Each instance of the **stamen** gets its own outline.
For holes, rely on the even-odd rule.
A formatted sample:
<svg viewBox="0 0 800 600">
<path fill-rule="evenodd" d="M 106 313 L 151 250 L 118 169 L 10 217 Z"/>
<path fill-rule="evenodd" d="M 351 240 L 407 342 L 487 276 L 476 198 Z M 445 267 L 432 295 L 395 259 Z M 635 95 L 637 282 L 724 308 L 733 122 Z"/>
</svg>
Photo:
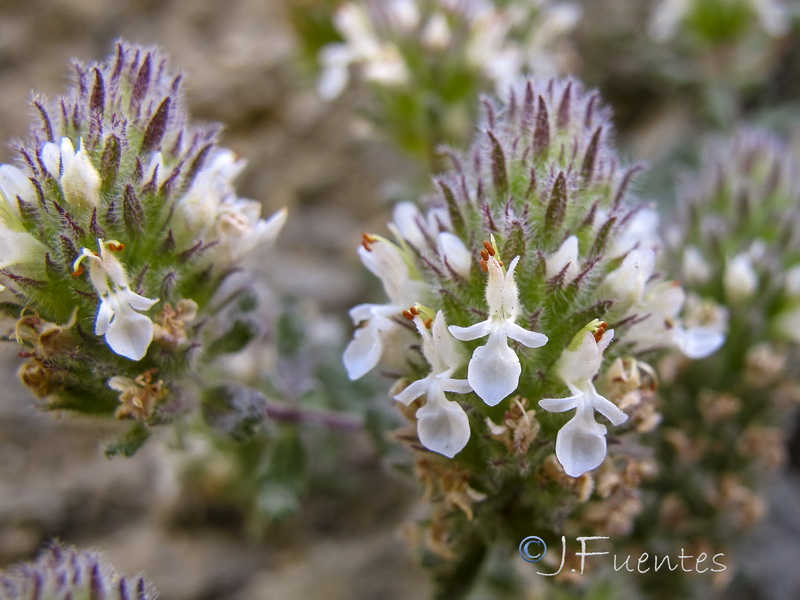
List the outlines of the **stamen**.
<svg viewBox="0 0 800 600">
<path fill-rule="evenodd" d="M 597 325 L 597 330 L 593 333 L 596 342 L 599 342 L 603 335 L 607 329 L 608 325 L 606 322 L 602 321 Z"/>
<path fill-rule="evenodd" d="M 493 245 L 488 241 L 484 241 L 483 243 L 486 250 L 490 256 L 495 256 L 496 252 L 496 251 Z"/>
<path fill-rule="evenodd" d="M 409 320 L 413 320 L 414 319 L 414 315 L 408 310 L 403 310 L 403 312 L 402 313 L 405 318 Z"/>
<path fill-rule="evenodd" d="M 378 239 L 366 232 L 362 234 L 362 244 L 364 248 L 368 251 L 372 251 L 371 245 Z"/>
<path fill-rule="evenodd" d="M 78 267 L 70 274 L 74 277 L 78 277 L 84 274 L 85 270 L 84 265 L 80 264 L 76 266 Z"/>
<path fill-rule="evenodd" d="M 488 261 L 489 257 L 489 254 L 487 250 L 486 249 L 482 249 L 484 250 L 481 250 L 481 256 L 483 261 Z"/>
<path fill-rule="evenodd" d="M 119 243 L 109 242 L 108 245 L 108 249 L 113 252 L 120 252 L 124 251 L 125 247 L 125 243 Z"/>
</svg>

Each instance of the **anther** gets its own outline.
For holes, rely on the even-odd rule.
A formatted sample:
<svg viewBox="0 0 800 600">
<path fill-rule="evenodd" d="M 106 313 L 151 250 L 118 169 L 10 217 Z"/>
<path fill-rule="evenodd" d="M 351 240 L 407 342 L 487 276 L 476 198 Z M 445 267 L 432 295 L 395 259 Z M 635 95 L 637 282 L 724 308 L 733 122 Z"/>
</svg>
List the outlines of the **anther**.
<svg viewBox="0 0 800 600">
<path fill-rule="evenodd" d="M 488 261 L 489 257 L 489 254 L 487 250 L 486 249 L 482 249 L 484 250 L 481 250 L 481 256 L 483 260 L 484 261 Z"/>
<path fill-rule="evenodd" d="M 608 325 L 606 322 L 602 321 L 598 324 L 597 329 L 594 333 L 595 342 L 599 342 L 602 337 L 607 329 Z"/>
<path fill-rule="evenodd" d="M 488 265 L 487 260 L 481 260 L 480 264 L 482 269 L 487 272 L 488 272 Z"/>
<path fill-rule="evenodd" d="M 414 306 L 413 306 L 409 309 L 412 315 L 416 316 L 420 314 L 420 312 L 418 308 Z"/>
<path fill-rule="evenodd" d="M 496 252 L 496 251 L 492 244 L 488 241 L 484 241 L 483 243 L 486 250 L 490 256 L 495 256 Z"/>
<path fill-rule="evenodd" d="M 424 324 L 427 329 L 431 329 L 433 321 L 433 319 L 431 318 L 427 318 L 429 319 L 424 320 Z"/>
<path fill-rule="evenodd" d="M 112 243 L 108 243 L 108 249 L 113 252 L 120 252 L 124 251 L 125 247 L 125 243 L 116 243 L 110 242 Z"/>
<path fill-rule="evenodd" d="M 371 251 L 372 249 L 371 245 L 376 241 L 375 237 L 365 232 L 362 235 L 362 245 L 367 251 Z"/>
<path fill-rule="evenodd" d="M 85 271 L 85 269 L 83 265 L 79 265 L 72 273 L 71 275 L 74 277 L 78 277 L 82 275 Z"/>
<path fill-rule="evenodd" d="M 402 313 L 405 318 L 409 320 L 413 320 L 414 319 L 414 315 L 408 310 L 403 310 L 403 312 Z"/>
</svg>

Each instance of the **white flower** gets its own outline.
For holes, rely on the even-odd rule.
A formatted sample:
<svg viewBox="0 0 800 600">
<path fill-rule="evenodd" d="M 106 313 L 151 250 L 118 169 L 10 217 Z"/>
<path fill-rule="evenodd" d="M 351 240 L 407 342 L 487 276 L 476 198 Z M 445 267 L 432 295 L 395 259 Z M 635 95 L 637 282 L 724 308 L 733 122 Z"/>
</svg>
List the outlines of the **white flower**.
<svg viewBox="0 0 800 600">
<path fill-rule="evenodd" d="M 366 80 L 389 86 L 401 85 L 407 82 L 409 77 L 408 70 L 400 52 L 395 45 L 378 40 L 367 12 L 361 7 L 354 4 L 344 4 L 334 14 L 334 25 L 344 39 L 344 43 L 328 44 L 321 49 L 319 59 L 322 66 L 322 72 L 317 85 L 318 92 L 323 99 L 330 100 L 339 95 L 347 84 L 349 77 L 348 72 L 350 65 L 358 64 L 362 66 Z M 409 17 L 413 17 L 401 3 L 397 4 L 394 15 L 400 22 L 407 24 Z"/>
<path fill-rule="evenodd" d="M 378 52 L 371 57 L 363 66 L 363 72 L 366 80 L 386 86 L 396 87 L 406 84 L 409 79 L 409 73 L 405 62 L 399 50 L 393 44 L 385 43 L 379 47 Z"/>
<path fill-rule="evenodd" d="M 672 346 L 678 349 L 686 356 L 692 359 L 700 359 L 716 352 L 725 341 L 725 320 L 714 326 L 706 326 L 684 327 L 677 317 L 683 307 L 685 300 L 684 290 L 677 283 L 663 282 L 654 286 L 645 296 L 639 306 L 638 313 L 646 318 L 634 324 L 625 332 L 625 340 L 636 344 L 638 351 L 643 352 L 649 350 Z"/>
<path fill-rule="evenodd" d="M 60 145 L 50 142 L 43 145 L 41 152 L 41 158 L 45 168 L 52 177 L 59 180 L 65 200 L 69 205 L 81 209 L 90 209 L 96 207 L 100 201 L 100 189 L 102 181 L 99 173 L 92 164 L 80 140 L 78 151 L 76 151 L 71 140 L 66 137 L 61 137 Z"/>
<path fill-rule="evenodd" d="M 406 33 L 410 32 L 418 27 L 420 20 L 420 13 L 415 0 L 387 0 L 386 5 L 386 9 L 387 15 L 392 25 L 400 32 Z"/>
<path fill-rule="evenodd" d="M 21 170 L 13 166 L 4 164 L 0 166 L 0 192 L 6 197 L 6 205 L 17 219 L 21 218 L 21 214 L 18 199 L 19 198 L 26 202 L 31 203 L 35 202 L 37 197 L 34 186 Z"/>
<path fill-rule="evenodd" d="M 792 18 L 787 5 L 781 0 L 751 0 L 752 6 L 758 17 L 765 32 L 774 37 L 784 36 L 790 28 Z M 798 15 L 795 8 L 795 16 Z"/>
<path fill-rule="evenodd" d="M 46 248 L 30 234 L 24 231 L 15 231 L 6 226 L 4 222 L 0 219 L 0 269 L 13 265 L 43 265 L 46 252 Z"/>
<path fill-rule="evenodd" d="M 84 247 L 74 266 L 76 274 L 81 273 L 81 263 L 88 258 L 90 279 L 101 300 L 95 322 L 95 334 L 105 336 L 106 342 L 115 353 L 130 359 L 137 361 L 144 357 L 153 338 L 153 324 L 147 316 L 136 311 L 147 311 L 159 300 L 144 297 L 130 290 L 127 275 L 123 266 L 113 253 L 121 250 L 122 246 L 118 242 L 98 240 L 99 255 Z"/>
<path fill-rule="evenodd" d="M 702 284 L 708 282 L 713 273 L 711 267 L 699 251 L 695 246 L 690 245 L 685 247 L 683 254 L 682 265 L 681 271 L 687 282 L 691 284 Z"/>
<path fill-rule="evenodd" d="M 226 200 L 236 198 L 233 182 L 245 167 L 246 161 L 227 149 L 218 149 L 195 176 L 189 189 L 178 201 L 176 206 L 181 218 L 173 220 L 177 235 L 185 235 L 193 238 L 208 232 L 217 220 L 222 203 Z"/>
<path fill-rule="evenodd" d="M 333 43 L 325 46 L 320 50 L 319 59 L 322 69 L 317 85 L 317 92 L 323 100 L 331 100 L 339 96 L 344 90 L 349 80 L 349 66 L 353 59 L 352 52 L 346 44 L 340 43 Z"/>
<path fill-rule="evenodd" d="M 259 202 L 242 199 L 224 202 L 220 205 L 215 230 L 220 245 L 214 249 L 214 255 L 232 264 L 239 261 L 258 247 L 274 243 L 284 224 L 288 214 L 286 208 L 279 210 L 266 220 L 260 218 L 262 206 Z"/>
<path fill-rule="evenodd" d="M 723 277 L 723 283 L 727 299 L 733 303 L 740 303 L 748 299 L 756 290 L 758 286 L 758 275 L 753 267 L 751 259 L 748 253 L 742 253 L 727 262 Z"/>
<path fill-rule="evenodd" d="M 776 336 L 790 340 L 796 343 L 800 343 L 800 266 L 795 266 L 787 270 L 784 282 L 784 292 L 787 300 L 786 307 L 779 312 L 774 321 L 772 328 Z"/>
<path fill-rule="evenodd" d="M 420 300 L 425 291 L 424 282 L 412 278 L 409 266 L 399 248 L 387 240 L 378 237 L 366 236 L 364 246 L 359 247 L 358 251 L 363 264 L 375 275 L 380 278 L 389 300 L 386 305 L 370 304 L 357 305 L 350 310 L 350 315 L 354 324 L 365 323 L 355 333 L 343 356 L 344 363 L 350 379 L 355 380 L 363 376 L 378 364 L 384 349 L 384 340 L 387 335 L 400 327 L 393 319 Z"/>
<path fill-rule="evenodd" d="M 424 47 L 430 50 L 439 51 L 443 50 L 451 43 L 452 35 L 445 15 L 441 12 L 437 12 L 430 17 L 421 34 L 421 40 Z"/>
<path fill-rule="evenodd" d="M 679 26 L 689 11 L 690 7 L 690 0 L 662 0 L 651 17 L 650 22 L 648 27 L 649 33 L 656 41 L 663 42 L 668 40 L 673 37 Z"/>
<path fill-rule="evenodd" d="M 144 357 L 153 337 L 153 324 L 149 317 L 138 312 L 148 310 L 159 300 L 144 297 L 133 292 L 126 287 L 109 292 L 101 298 L 101 302 L 95 322 L 95 335 L 104 335 L 107 343 L 114 352 L 129 359 L 137 361 Z"/>
<path fill-rule="evenodd" d="M 591 380 L 599 373 L 603 353 L 613 338 L 613 330 L 605 330 L 598 341 L 595 336 L 605 324 L 595 320 L 575 336 L 569 347 L 564 351 L 556 364 L 556 373 L 567 385 L 573 395 L 565 398 L 548 398 L 538 401 L 541 407 L 551 412 L 564 412 L 576 408 L 575 415 L 559 430 L 556 440 L 556 455 L 568 476 L 578 477 L 600 465 L 606 456 L 607 447 L 605 426 L 595 421 L 595 410 L 603 415 L 614 425 L 620 425 L 629 418 L 618 407 L 597 392 Z"/>
<path fill-rule="evenodd" d="M 6 200 L 0 199 L 0 269 L 13 265 L 28 265 L 33 266 L 43 264 L 45 255 L 46 249 L 34 236 L 27 232 L 22 224 L 18 197 L 27 202 L 35 201 L 35 192 L 31 183 L 18 168 L 8 165 L 0 165 L 0 193 Z"/>
<path fill-rule="evenodd" d="M 645 248 L 637 248 L 628 253 L 619 267 L 607 275 L 601 286 L 601 291 L 608 294 L 623 307 L 630 307 L 641 301 L 644 293 L 645 287 L 653 273 L 655 266 L 656 253 L 651 249 Z"/>
<path fill-rule="evenodd" d="M 402 238 L 421 254 L 429 260 L 437 259 L 445 271 L 450 269 L 463 278 L 468 278 L 472 267 L 472 255 L 460 238 L 450 231 L 441 231 L 452 229 L 451 219 L 446 209 L 437 207 L 430 210 L 423 216 L 415 204 L 408 202 L 400 202 L 393 208 L 393 222 L 388 226 L 398 239 Z M 434 244 L 436 251 L 435 256 L 433 250 Z"/>
<path fill-rule="evenodd" d="M 685 301 L 684 290 L 675 283 L 651 281 L 655 265 L 655 252 L 650 249 L 636 248 L 628 253 L 620 266 L 607 276 L 600 289 L 616 301 L 621 309 L 626 310 L 626 317 L 636 316 L 639 320 L 625 331 L 625 341 L 635 343 L 639 352 L 672 346 L 677 348 L 691 359 L 703 358 L 713 353 L 724 343 L 725 335 L 718 327 L 697 327 L 685 328 L 678 318 Z"/>
<path fill-rule="evenodd" d="M 608 254 L 612 258 L 620 257 L 625 255 L 635 248 L 649 248 L 660 239 L 660 219 L 658 211 L 651 207 L 642 207 L 624 224 L 624 228 L 615 236 Z M 597 221 L 601 223 L 605 220 L 601 218 Z"/>
<path fill-rule="evenodd" d="M 508 337 L 532 348 L 542 347 L 549 339 L 543 334 L 527 330 L 516 324 L 519 308 L 518 291 L 514 276 L 514 272 L 520 257 L 515 257 L 505 274 L 496 256 L 491 256 L 486 263 L 489 273 L 486 291 L 486 298 L 489 310 L 488 319 L 468 327 L 449 326 L 449 330 L 458 340 L 469 341 L 488 336 L 487 344 L 475 349 L 468 367 L 468 380 L 473 390 L 490 406 L 495 406 L 517 388 L 521 371 L 520 359 L 508 345 Z"/>
<path fill-rule="evenodd" d="M 558 275 L 561 271 L 566 269 L 564 279 L 565 284 L 569 283 L 580 273 L 578 240 L 576 236 L 572 235 L 566 239 L 555 253 L 546 258 L 546 277 L 550 279 Z"/>
<path fill-rule="evenodd" d="M 470 431 L 468 418 L 464 410 L 457 402 L 448 400 L 444 392 L 451 392 L 463 394 L 471 391 L 469 383 L 465 380 L 452 379 L 452 375 L 463 363 L 463 357 L 454 338 L 448 333 L 443 313 L 439 310 L 429 332 L 421 317 L 417 315 L 414 320 L 422 338 L 424 355 L 431 367 L 430 373 L 424 378 L 413 382 L 394 398 L 407 405 L 416 399 L 424 395 L 426 399 L 426 404 L 417 411 L 419 441 L 427 448 L 451 458 L 465 447 L 470 437 Z"/>
<path fill-rule="evenodd" d="M 472 266 L 472 255 L 461 240 L 455 234 L 448 232 L 440 232 L 437 237 L 437 249 L 439 258 L 443 265 L 448 266 L 465 280 L 469 278 Z"/>
</svg>

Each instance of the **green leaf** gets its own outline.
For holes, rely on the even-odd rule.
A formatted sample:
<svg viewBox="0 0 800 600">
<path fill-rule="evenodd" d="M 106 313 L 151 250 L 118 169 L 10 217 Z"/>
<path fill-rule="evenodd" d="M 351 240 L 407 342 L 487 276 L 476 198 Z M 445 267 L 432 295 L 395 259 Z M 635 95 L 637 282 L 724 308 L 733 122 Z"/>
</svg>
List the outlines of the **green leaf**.
<svg viewBox="0 0 800 600">
<path fill-rule="evenodd" d="M 133 427 L 116 441 L 106 445 L 104 449 L 104 455 L 108 458 L 113 458 L 117 456 L 131 457 L 140 449 L 149 438 L 151 434 L 150 429 L 142 422 L 137 422 Z"/>
<path fill-rule="evenodd" d="M 256 429 L 265 418 L 266 397 L 257 390 L 238 385 L 229 384 L 208 389 L 203 392 L 201 403 L 201 413 L 204 419 L 212 428 L 237 441 L 242 442 L 252 438 L 256 433 Z"/>
</svg>

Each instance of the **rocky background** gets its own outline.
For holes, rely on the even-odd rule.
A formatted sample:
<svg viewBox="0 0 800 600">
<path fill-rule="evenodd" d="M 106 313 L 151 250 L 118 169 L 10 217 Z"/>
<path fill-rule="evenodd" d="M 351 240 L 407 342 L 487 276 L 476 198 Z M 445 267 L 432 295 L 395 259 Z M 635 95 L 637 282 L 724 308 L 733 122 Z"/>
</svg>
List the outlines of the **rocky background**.
<svg viewBox="0 0 800 600">
<path fill-rule="evenodd" d="M 279 245 L 263 262 L 265 273 L 280 294 L 305 299 L 340 319 L 343 335 L 349 335 L 345 309 L 365 297 L 370 281 L 357 266 L 355 249 L 363 230 L 384 230 L 387 186 L 415 174 L 414 167 L 353 119 L 348 95 L 328 105 L 316 98 L 312 76 L 296 60 L 297 45 L 280 0 L 0 0 L 0 139 L 12 139 L 26 134 L 31 90 L 53 97 L 66 89 L 70 57 L 89 60 L 105 57 L 116 38 L 160 45 L 186 75 L 186 100 L 195 118 L 226 123 L 222 143 L 248 158 L 249 165 L 239 182 L 240 195 L 264 201 L 266 215 L 286 205 L 291 215 Z M 343 456 L 356 481 L 352 493 L 333 498 L 317 492 L 300 514 L 270 531 L 265 540 L 246 536 L 237 515 L 213 510 L 185 496 L 176 479 L 177 470 L 163 443 L 150 444 L 133 459 L 106 460 L 99 452 L 100 444 L 114 434 L 113 426 L 38 413 L 15 375 L 17 359 L 11 347 L 1 347 L 0 390 L 0 566 L 31 558 L 43 542 L 55 536 L 80 546 L 101 548 L 123 573 L 145 572 L 166 600 L 248 600 L 302 598 L 420 598 L 429 595 L 425 575 L 412 561 L 399 531 L 419 491 L 388 471 L 369 449 L 367 439 L 355 439 Z M 794 475 L 788 474 L 773 495 L 774 515 L 746 546 L 748 583 L 727 594 L 731 598 L 797 598 L 800 583 L 800 523 L 800 494 Z M 642 153 L 656 154 L 666 135 L 678 135 L 669 121 L 682 106 L 659 107 L 657 119 L 627 112 L 626 139 Z M 8 162 L 12 152 L 3 146 L 0 162 Z"/>
</svg>

